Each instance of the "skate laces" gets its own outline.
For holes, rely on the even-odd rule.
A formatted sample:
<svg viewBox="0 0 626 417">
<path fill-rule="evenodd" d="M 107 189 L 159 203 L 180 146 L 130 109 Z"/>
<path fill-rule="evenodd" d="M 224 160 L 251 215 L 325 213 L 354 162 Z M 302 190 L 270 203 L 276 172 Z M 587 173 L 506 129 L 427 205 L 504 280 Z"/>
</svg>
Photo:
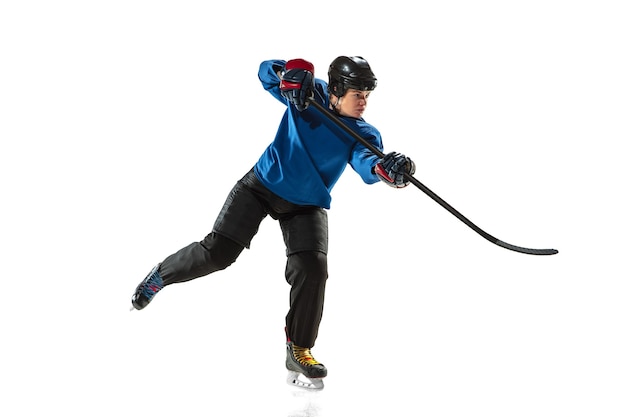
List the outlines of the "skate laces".
<svg viewBox="0 0 626 417">
<path fill-rule="evenodd" d="M 296 361 L 303 365 L 308 366 L 321 365 L 317 360 L 315 360 L 310 350 L 310 348 L 306 348 L 300 347 L 293 345 L 293 354 Z"/>
<path fill-rule="evenodd" d="M 158 271 L 155 269 L 150 275 L 146 281 L 142 284 L 141 293 L 144 296 L 149 300 L 154 297 L 155 294 L 163 288 L 163 281 Z"/>
</svg>

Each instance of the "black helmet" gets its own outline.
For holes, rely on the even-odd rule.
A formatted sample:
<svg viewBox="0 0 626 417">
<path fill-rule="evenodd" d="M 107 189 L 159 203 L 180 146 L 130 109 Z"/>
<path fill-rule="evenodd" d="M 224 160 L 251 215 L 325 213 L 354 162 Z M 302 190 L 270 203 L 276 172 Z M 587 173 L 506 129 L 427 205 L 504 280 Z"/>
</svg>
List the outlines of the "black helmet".
<svg viewBox="0 0 626 417">
<path fill-rule="evenodd" d="M 364 91 L 371 91 L 375 89 L 377 84 L 377 80 L 366 60 L 359 56 L 348 57 L 344 56 L 339 56 L 330 64 L 328 72 L 328 92 L 338 97 L 342 97 L 348 88 Z"/>
</svg>

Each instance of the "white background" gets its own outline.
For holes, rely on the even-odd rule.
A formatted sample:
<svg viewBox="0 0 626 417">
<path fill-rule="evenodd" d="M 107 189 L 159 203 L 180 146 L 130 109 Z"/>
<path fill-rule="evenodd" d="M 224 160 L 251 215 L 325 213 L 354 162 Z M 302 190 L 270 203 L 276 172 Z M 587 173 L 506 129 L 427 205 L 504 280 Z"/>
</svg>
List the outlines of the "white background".
<svg viewBox="0 0 626 417">
<path fill-rule="evenodd" d="M 625 232 L 623 199 L 626 73 L 624 15 L 616 1 L 434 2 L 224 2 L 124 1 L 4 1 L 0 7 L 0 173 L 1 177 L 0 414 L 4 416 L 60 415 L 69 416 L 347 416 L 624 416 L 626 359 L 623 249 Z M 513 253 L 484 240 L 416 188 L 397 191 L 380 184 L 368 186 L 349 170 L 336 185 L 330 216 L 330 267 L 325 314 L 314 354 L 330 368 L 325 390 L 317 395 L 294 391 L 285 384 L 283 327 L 289 288 L 283 277 L 285 256 L 278 224 L 268 218 L 251 246 L 227 271 L 166 289 L 143 311 L 128 312 L 134 287 L 162 258 L 208 233 L 230 187 L 249 169 L 272 138 L 284 109 L 257 82 L 258 63 L 268 58 L 305 58 L 315 63 L 318 77 L 326 79 L 326 67 L 337 55 L 361 55 L 369 61 L 380 82 L 364 117 L 381 131 L 387 149 L 407 153 L 417 164 L 416 177 L 487 232 L 519 246 L 560 249 L 557 256 L 541 257 Z"/>
</svg>

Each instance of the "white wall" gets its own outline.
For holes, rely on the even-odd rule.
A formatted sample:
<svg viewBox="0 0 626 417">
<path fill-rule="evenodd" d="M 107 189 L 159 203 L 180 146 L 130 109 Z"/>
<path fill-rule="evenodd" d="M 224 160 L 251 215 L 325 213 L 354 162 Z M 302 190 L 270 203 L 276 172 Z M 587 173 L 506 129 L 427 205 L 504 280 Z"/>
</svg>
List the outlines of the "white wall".
<svg viewBox="0 0 626 417">
<path fill-rule="evenodd" d="M 622 416 L 625 365 L 622 241 L 625 231 L 622 199 L 625 73 L 623 16 L 614 2 L 407 2 L 308 3 L 231 2 L 218 5 L 198 1 L 154 2 L 129 0 L 105 2 L 6 2 L 0 8 L 0 138 L 2 286 L 0 300 L 2 415 L 23 416 L 53 412 L 65 415 L 351 415 Z M 381 130 L 387 149 L 407 153 L 417 164 L 416 177 L 483 229 L 508 243 L 530 247 L 556 247 L 561 253 L 549 258 L 513 253 L 487 242 L 414 187 L 400 191 L 364 184 L 349 171 L 336 186 L 330 215 L 331 251 L 325 315 L 314 354 L 330 368 L 325 391 L 315 396 L 296 395 L 284 383 L 284 323 L 289 291 L 283 277 L 285 259 L 278 224 L 267 219 L 250 249 L 224 273 L 167 288 L 145 311 L 128 313 L 132 290 L 158 260 L 208 233 L 230 187 L 255 161 L 272 138 L 283 109 L 262 89 L 256 75 L 261 59 L 302 57 L 312 61 L 323 79 L 329 62 L 338 55 L 363 55 L 380 80 L 365 118 Z"/>
</svg>

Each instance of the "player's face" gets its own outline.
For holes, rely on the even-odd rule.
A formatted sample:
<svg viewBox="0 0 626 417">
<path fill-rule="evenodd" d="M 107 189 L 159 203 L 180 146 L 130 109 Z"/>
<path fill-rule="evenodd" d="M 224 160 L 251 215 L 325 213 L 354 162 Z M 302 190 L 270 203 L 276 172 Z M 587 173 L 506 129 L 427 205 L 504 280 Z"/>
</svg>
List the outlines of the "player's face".
<svg viewBox="0 0 626 417">
<path fill-rule="evenodd" d="M 367 106 L 368 98 L 372 91 L 363 91 L 352 89 L 348 89 L 337 105 L 336 108 L 341 115 L 356 118 L 361 118 Z"/>
</svg>

